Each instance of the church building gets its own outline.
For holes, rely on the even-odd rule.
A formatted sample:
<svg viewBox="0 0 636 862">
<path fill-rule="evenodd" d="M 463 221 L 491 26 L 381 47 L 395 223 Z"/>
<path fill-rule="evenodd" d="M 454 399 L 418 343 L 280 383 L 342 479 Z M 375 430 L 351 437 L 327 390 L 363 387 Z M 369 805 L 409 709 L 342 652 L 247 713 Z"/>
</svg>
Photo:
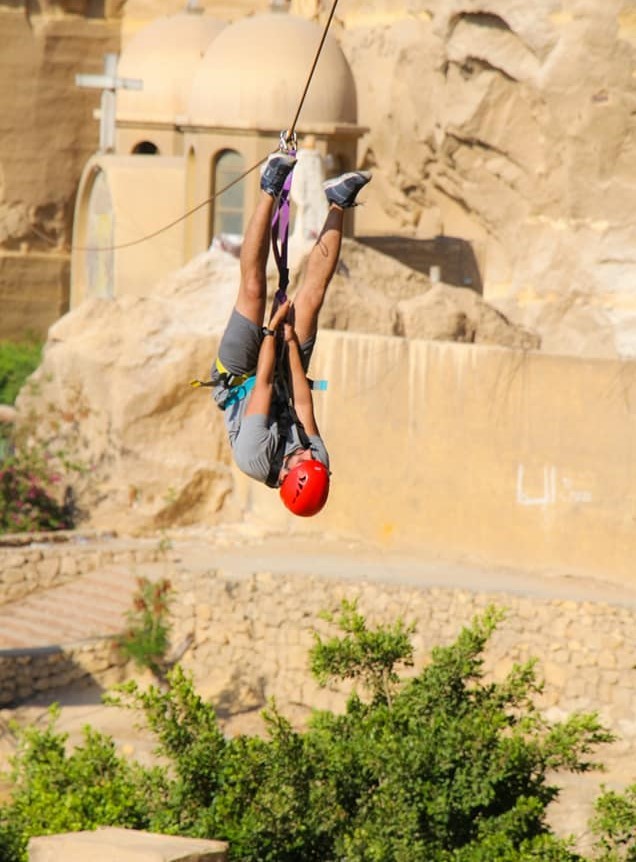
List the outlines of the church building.
<svg viewBox="0 0 636 862">
<path fill-rule="evenodd" d="M 260 164 L 278 145 L 281 131 L 289 129 L 297 112 L 323 32 L 322 25 L 275 9 L 227 24 L 194 8 L 160 18 L 135 34 L 123 49 L 113 76 L 99 85 L 105 87 L 100 118 L 100 150 L 87 162 L 80 181 L 75 208 L 71 270 L 71 308 L 86 297 L 142 294 L 167 273 L 176 270 L 224 235 L 240 239 L 259 192 Z M 296 125 L 299 147 L 319 156 L 326 177 L 357 168 L 357 140 L 367 130 L 358 125 L 355 80 L 344 55 L 333 36 L 327 35 Z M 216 194 L 245 173 L 244 178 L 216 198 Z"/>
</svg>

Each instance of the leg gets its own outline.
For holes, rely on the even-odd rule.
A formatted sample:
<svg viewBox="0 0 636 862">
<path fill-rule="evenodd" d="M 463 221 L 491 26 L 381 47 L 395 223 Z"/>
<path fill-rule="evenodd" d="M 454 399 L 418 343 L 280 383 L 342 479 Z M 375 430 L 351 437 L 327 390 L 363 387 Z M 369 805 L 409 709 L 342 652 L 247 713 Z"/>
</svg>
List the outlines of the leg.
<svg viewBox="0 0 636 862">
<path fill-rule="evenodd" d="M 259 327 L 263 324 L 266 299 L 266 267 L 270 241 L 272 216 L 277 199 L 283 188 L 286 179 L 295 164 L 295 157 L 285 153 L 275 152 L 270 155 L 262 172 L 260 181 L 261 191 L 256 208 L 249 222 L 242 244 L 240 260 L 241 279 L 235 308 L 241 314 Z"/>
<path fill-rule="evenodd" d="M 340 253 L 344 215 L 344 210 L 339 206 L 331 205 L 322 231 L 310 253 L 307 263 L 304 280 L 294 299 L 295 319 L 295 329 L 301 345 L 316 335 L 319 313 L 324 301 L 326 291 L 335 271 Z"/>
<path fill-rule="evenodd" d="M 317 330 L 318 316 L 324 300 L 327 288 L 334 274 L 340 253 L 344 216 L 344 210 L 356 205 L 356 195 L 371 179 L 371 173 L 364 171 L 353 171 L 324 183 L 324 188 L 330 207 L 324 226 L 318 239 L 309 256 L 304 281 L 294 300 L 295 314 L 295 328 L 301 345 L 314 337 Z"/>
<path fill-rule="evenodd" d="M 240 284 L 235 308 L 243 315 L 258 326 L 263 325 L 266 299 L 266 266 L 269 249 L 271 221 L 275 202 L 274 198 L 262 190 L 256 208 L 249 222 L 243 241 L 240 258 Z"/>
</svg>

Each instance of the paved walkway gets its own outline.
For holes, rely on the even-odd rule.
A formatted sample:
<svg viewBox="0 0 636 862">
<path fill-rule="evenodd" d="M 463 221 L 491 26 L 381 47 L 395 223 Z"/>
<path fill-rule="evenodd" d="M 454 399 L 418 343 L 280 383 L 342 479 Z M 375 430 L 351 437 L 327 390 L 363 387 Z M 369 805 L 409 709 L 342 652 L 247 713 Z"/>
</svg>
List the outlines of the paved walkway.
<svg viewBox="0 0 636 862">
<path fill-rule="evenodd" d="M 198 572 L 221 570 L 237 578 L 249 577 L 255 572 L 307 575 L 341 580 L 386 582 L 412 586 L 465 589 L 471 591 L 528 595 L 544 599 L 594 601 L 636 608 L 636 589 L 604 582 L 597 579 L 542 573 L 529 573 L 509 568 L 427 559 L 403 552 L 383 550 L 335 539 L 309 540 L 297 537 L 268 536 L 252 528 L 240 526 L 206 530 L 176 531 L 170 535 L 172 544 L 165 561 L 106 567 L 76 578 L 69 582 L 0 607 L 0 650 L 58 646 L 122 632 L 140 576 L 156 579 L 167 577 L 176 569 Z"/>
</svg>

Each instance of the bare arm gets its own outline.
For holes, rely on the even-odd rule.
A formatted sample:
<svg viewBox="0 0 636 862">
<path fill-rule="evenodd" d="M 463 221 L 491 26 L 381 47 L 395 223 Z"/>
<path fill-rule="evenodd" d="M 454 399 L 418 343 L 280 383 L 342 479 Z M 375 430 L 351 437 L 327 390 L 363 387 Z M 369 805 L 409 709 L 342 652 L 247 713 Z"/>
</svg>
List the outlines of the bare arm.
<svg viewBox="0 0 636 862">
<path fill-rule="evenodd" d="M 245 416 L 252 415 L 269 415 L 274 384 L 274 376 L 276 360 L 276 338 L 271 336 L 264 336 L 259 352 L 254 385 L 245 412 Z M 278 308 L 269 325 L 272 330 L 276 331 L 286 315 L 289 308 L 289 301 Z"/>
<path fill-rule="evenodd" d="M 308 436 L 315 436 L 319 435 L 314 413 L 312 392 L 303 367 L 298 339 L 291 325 L 285 323 L 285 340 L 288 346 L 289 364 L 291 379 L 293 401 L 296 412 Z"/>
</svg>

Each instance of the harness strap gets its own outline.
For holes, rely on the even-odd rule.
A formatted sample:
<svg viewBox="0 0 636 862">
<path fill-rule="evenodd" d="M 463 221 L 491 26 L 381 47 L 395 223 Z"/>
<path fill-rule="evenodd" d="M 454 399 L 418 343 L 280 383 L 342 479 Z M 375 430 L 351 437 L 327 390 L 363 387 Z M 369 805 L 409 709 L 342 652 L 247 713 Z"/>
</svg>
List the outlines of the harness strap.
<svg viewBox="0 0 636 862">
<path fill-rule="evenodd" d="M 198 379 L 194 379 L 190 381 L 190 385 L 194 388 L 205 387 L 212 387 L 217 386 L 221 383 L 228 389 L 236 387 L 242 387 L 249 379 L 252 376 L 248 374 L 237 375 L 232 373 L 223 365 L 217 356 L 215 363 L 216 370 L 218 373 L 218 378 L 203 381 Z M 245 394 L 253 387 L 253 382 L 247 390 Z M 233 400 L 241 400 L 236 398 Z"/>
<path fill-rule="evenodd" d="M 278 306 L 286 300 L 286 293 L 289 282 L 288 253 L 288 245 L 290 221 L 290 193 L 292 181 L 293 169 L 287 176 L 273 214 L 271 226 L 271 243 L 273 255 L 279 272 L 279 283 L 272 310 L 272 315 Z M 282 151 L 294 156 L 296 155 L 296 138 L 295 134 L 288 140 L 285 132 L 281 132 L 279 148 Z"/>
<path fill-rule="evenodd" d="M 276 414 L 278 425 L 279 441 L 271 463 L 266 485 L 272 488 L 277 488 L 280 471 L 284 461 L 286 447 L 292 425 L 296 426 L 302 448 L 306 449 L 310 448 L 310 441 L 302 423 L 296 412 L 293 402 L 292 393 L 289 377 L 289 366 L 286 345 L 282 342 L 277 345 L 276 368 L 274 378 L 274 396 L 277 405 Z"/>
<path fill-rule="evenodd" d="M 303 449 L 310 449 L 311 443 L 303 425 L 295 410 L 285 378 L 281 380 L 277 377 L 275 381 L 275 391 L 274 395 L 277 399 L 279 408 L 276 412 L 279 436 L 277 447 L 271 461 L 269 473 L 265 484 L 271 488 L 279 488 L 279 476 L 284 460 L 286 447 L 292 425 L 296 426 L 300 443 Z"/>
</svg>

